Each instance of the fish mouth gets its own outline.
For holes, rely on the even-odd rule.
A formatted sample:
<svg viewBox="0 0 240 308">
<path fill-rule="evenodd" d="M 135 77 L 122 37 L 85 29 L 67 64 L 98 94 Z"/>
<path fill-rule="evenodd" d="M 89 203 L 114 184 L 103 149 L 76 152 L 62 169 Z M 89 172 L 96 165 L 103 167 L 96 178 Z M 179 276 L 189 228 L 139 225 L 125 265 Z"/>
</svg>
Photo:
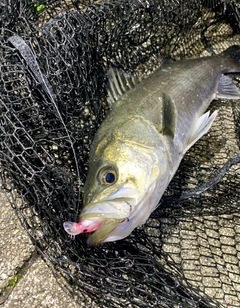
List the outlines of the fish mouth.
<svg viewBox="0 0 240 308">
<path fill-rule="evenodd" d="M 93 246 L 104 242 L 108 238 L 112 231 L 118 227 L 121 224 L 127 221 L 132 209 L 132 206 L 129 200 L 124 199 L 106 200 L 100 202 L 92 203 L 87 206 L 83 209 L 81 213 L 79 222 L 66 221 L 62 224 L 65 230 L 69 235 L 74 236 L 79 234 L 86 233 L 89 235 L 87 241 L 88 245 Z"/>
<path fill-rule="evenodd" d="M 75 236 L 79 234 L 85 233 L 89 233 L 93 232 L 97 230 L 101 227 L 104 222 L 105 221 L 103 221 L 99 219 L 92 220 L 94 219 L 85 219 L 87 220 L 83 220 L 77 223 L 78 222 L 67 221 L 63 223 L 64 228 L 67 233 L 72 236 Z"/>
<path fill-rule="evenodd" d="M 96 217 L 97 216 L 89 218 L 91 217 L 85 218 L 87 217 L 81 217 L 80 222 L 74 222 L 68 221 L 63 223 L 64 228 L 67 233 L 72 236 L 75 236 L 79 234 L 85 233 L 89 234 L 87 241 L 88 245 L 93 246 L 104 242 L 104 241 L 109 235 L 113 230 L 119 226 L 119 224 L 123 223 L 126 219 L 120 221 L 116 219 L 112 218 Z"/>
<path fill-rule="evenodd" d="M 63 224 L 65 231 L 72 236 L 74 236 L 79 234 L 86 233 L 89 235 L 87 241 L 88 245 L 96 245 L 105 242 L 110 241 L 114 241 L 116 237 L 111 237 L 111 233 L 118 232 L 118 227 L 120 228 L 129 221 L 129 220 L 133 214 L 134 207 L 137 203 L 137 197 L 138 193 L 136 189 L 129 187 L 121 187 L 121 188 L 109 196 L 100 201 L 92 202 L 85 206 L 82 211 L 80 215 L 79 222 L 74 222 L 68 221 Z M 121 236 L 117 236 L 118 238 L 122 238 Z"/>
</svg>

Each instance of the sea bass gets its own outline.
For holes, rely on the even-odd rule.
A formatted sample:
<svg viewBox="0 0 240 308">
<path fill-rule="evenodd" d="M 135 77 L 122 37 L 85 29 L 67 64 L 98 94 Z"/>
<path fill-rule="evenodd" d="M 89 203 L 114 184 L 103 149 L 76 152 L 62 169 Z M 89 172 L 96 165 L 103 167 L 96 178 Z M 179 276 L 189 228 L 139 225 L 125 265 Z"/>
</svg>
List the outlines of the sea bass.
<svg viewBox="0 0 240 308">
<path fill-rule="evenodd" d="M 204 113 L 212 100 L 219 98 L 240 99 L 240 92 L 230 77 L 223 74 L 240 72 L 240 46 L 233 46 L 219 55 L 166 63 L 152 74 L 134 86 L 130 86 L 131 79 L 118 72 L 112 71 L 110 81 L 110 95 L 120 97 L 101 125 L 97 132 L 91 147 L 89 163 L 89 170 L 84 189 L 83 201 L 84 205 L 78 222 L 64 222 L 64 229 L 71 235 L 76 235 L 84 232 L 89 233 L 88 244 L 95 245 L 100 243 L 119 240 L 126 237 L 138 226 L 144 224 L 152 212 L 157 206 L 161 197 L 175 173 L 186 151 L 200 138 L 208 132 L 217 114 L 217 110 L 210 115 L 209 111 Z M 128 87 L 132 88 L 126 91 Z"/>
</svg>

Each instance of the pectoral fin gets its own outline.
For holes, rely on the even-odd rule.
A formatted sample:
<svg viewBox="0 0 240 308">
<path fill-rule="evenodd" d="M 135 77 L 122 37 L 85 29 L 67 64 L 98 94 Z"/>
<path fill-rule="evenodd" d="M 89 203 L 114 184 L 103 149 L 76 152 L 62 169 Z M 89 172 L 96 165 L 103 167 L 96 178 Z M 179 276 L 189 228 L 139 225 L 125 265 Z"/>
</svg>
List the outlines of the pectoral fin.
<svg viewBox="0 0 240 308">
<path fill-rule="evenodd" d="M 230 77 L 223 75 L 220 79 L 219 81 L 218 88 L 216 95 L 217 98 L 230 99 L 240 99 L 240 92 L 236 85 L 235 85 L 233 81 Z"/>
<path fill-rule="evenodd" d="M 217 111 L 213 112 L 210 117 L 209 114 L 211 113 L 208 111 L 199 118 L 196 123 L 192 130 L 192 132 L 187 145 L 186 151 L 197 141 L 205 134 L 206 134 L 211 127 L 213 122 L 217 115 Z"/>
<path fill-rule="evenodd" d="M 177 111 L 174 101 L 172 100 L 170 96 L 165 93 L 164 92 L 162 97 L 163 109 L 163 116 L 162 123 L 163 129 L 162 127 L 162 132 L 164 135 L 168 135 L 169 137 L 174 138 L 176 125 Z"/>
</svg>

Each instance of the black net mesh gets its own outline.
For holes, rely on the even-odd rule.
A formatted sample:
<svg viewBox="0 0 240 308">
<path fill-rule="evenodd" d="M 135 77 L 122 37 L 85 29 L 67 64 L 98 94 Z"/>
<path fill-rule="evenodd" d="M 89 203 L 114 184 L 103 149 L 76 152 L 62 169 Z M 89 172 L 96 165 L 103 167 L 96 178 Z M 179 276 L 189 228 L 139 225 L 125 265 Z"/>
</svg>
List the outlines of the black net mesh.
<svg viewBox="0 0 240 308">
<path fill-rule="evenodd" d="M 240 101 L 217 101 L 211 104 L 211 110 L 219 109 L 218 117 L 209 134 L 205 136 L 186 154 L 178 171 L 161 201 L 160 206 L 143 227 L 139 227 L 126 239 L 93 248 L 87 247 L 85 236 L 78 236 L 72 241 L 63 229 L 62 223 L 67 220 L 77 221 L 81 208 L 81 191 L 86 177 L 89 147 L 97 128 L 108 110 L 105 86 L 107 81 L 106 74 L 110 63 L 134 74 L 148 73 L 154 70 L 167 55 L 175 59 L 218 53 L 230 46 L 239 42 L 240 28 L 239 1 L 215 0 L 193 0 L 189 1 L 163 0 L 128 0 L 103 1 L 5 0 L 0 3 L 1 44 L 0 49 L 0 124 L 0 148 L 1 178 L 4 189 L 11 192 L 11 203 L 24 227 L 41 253 L 55 265 L 66 277 L 72 290 L 86 294 L 101 307 L 239 307 L 240 297 L 240 201 L 240 169 L 237 158 L 217 183 L 201 194 L 189 194 L 180 201 L 179 195 L 203 184 L 214 176 L 233 157 L 240 154 Z M 240 77 L 236 75 L 236 83 Z"/>
</svg>

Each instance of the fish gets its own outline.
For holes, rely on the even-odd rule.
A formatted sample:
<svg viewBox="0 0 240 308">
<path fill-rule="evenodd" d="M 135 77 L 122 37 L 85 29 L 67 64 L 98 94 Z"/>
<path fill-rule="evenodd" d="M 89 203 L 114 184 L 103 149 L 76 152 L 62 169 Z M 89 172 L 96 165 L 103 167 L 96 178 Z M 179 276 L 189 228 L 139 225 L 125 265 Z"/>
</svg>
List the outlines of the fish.
<svg viewBox="0 0 240 308">
<path fill-rule="evenodd" d="M 217 115 L 217 109 L 211 114 L 207 109 L 212 101 L 220 98 L 227 99 L 240 99 L 240 91 L 229 74 L 240 72 L 240 46 L 234 45 L 218 55 L 175 61 L 168 60 L 154 72 L 141 80 L 114 68 L 110 68 L 108 94 L 113 107 L 101 124 L 91 145 L 89 161 L 89 168 L 83 192 L 83 207 L 78 222 L 66 221 L 63 225 L 66 232 L 72 236 L 84 233 L 88 235 L 87 242 L 90 246 L 122 239 L 130 235 L 135 228 L 144 224 L 151 214 L 157 207 L 162 196 L 178 168 L 181 161 L 187 150 L 209 131 Z"/>
</svg>

